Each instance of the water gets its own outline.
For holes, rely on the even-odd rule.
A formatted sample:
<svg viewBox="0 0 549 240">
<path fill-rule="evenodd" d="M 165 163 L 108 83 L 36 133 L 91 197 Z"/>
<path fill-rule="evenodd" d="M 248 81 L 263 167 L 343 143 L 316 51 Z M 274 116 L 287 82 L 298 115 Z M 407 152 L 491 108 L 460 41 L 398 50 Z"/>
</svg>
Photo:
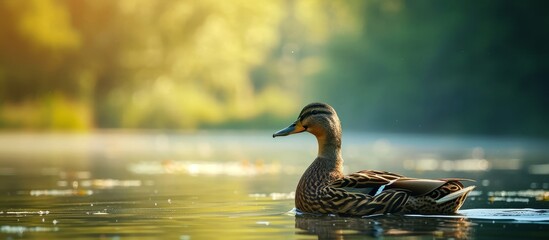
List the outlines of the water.
<svg viewBox="0 0 549 240">
<path fill-rule="evenodd" d="M 350 172 L 365 169 L 389 170 L 415 177 L 441 178 L 446 177 L 458 177 L 476 179 L 476 187 L 458 215 L 447 216 L 395 215 L 356 218 L 294 214 L 293 192 L 301 174 L 315 156 L 316 142 L 312 136 L 304 134 L 272 139 L 269 132 L 205 132 L 183 133 L 141 132 L 100 132 L 92 134 L 0 133 L 0 238 L 8 239 L 25 238 L 56 239 L 60 238 L 145 239 L 283 239 L 408 237 L 429 239 L 442 238 L 547 239 L 549 227 L 549 144 L 541 140 L 470 138 L 374 134 L 349 134 L 344 136 L 345 169 Z"/>
</svg>

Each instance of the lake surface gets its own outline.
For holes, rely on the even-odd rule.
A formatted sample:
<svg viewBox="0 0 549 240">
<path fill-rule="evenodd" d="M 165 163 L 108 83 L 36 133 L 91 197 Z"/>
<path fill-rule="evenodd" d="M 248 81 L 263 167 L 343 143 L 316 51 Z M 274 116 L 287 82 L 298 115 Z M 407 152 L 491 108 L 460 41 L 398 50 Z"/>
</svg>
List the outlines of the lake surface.
<svg viewBox="0 0 549 240">
<path fill-rule="evenodd" d="M 273 139 L 270 132 L 188 132 L 184 133 L 110 131 L 88 134 L 32 133 L 0 133 L 0 239 L 32 238 L 47 239 L 69 238 L 114 239 L 314 239 L 398 238 L 429 239 L 437 238 L 549 239 L 549 142 L 543 140 L 377 134 L 345 134 L 343 140 L 343 155 L 347 172 L 369 169 L 387 170 L 415 177 L 430 178 L 458 177 L 474 179 L 477 187 L 465 203 L 460 214 L 448 216 L 390 215 L 358 218 L 304 215 L 295 212 L 293 200 L 295 187 L 302 173 L 315 157 L 316 143 L 312 135 L 303 134 Z"/>
</svg>

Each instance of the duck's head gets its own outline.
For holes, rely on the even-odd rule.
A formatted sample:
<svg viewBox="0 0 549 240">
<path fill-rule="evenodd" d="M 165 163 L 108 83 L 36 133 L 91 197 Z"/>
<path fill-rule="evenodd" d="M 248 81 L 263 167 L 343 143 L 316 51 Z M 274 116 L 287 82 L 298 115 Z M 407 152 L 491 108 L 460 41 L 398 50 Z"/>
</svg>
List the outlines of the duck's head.
<svg viewBox="0 0 549 240">
<path fill-rule="evenodd" d="M 279 136 L 286 136 L 292 134 L 299 133 L 307 131 L 316 136 L 319 140 L 328 138 L 340 140 L 341 134 L 341 128 L 340 121 L 335 110 L 330 105 L 323 103 L 311 103 L 303 108 L 296 121 L 286 128 L 280 130 L 273 134 L 273 138 Z"/>
</svg>

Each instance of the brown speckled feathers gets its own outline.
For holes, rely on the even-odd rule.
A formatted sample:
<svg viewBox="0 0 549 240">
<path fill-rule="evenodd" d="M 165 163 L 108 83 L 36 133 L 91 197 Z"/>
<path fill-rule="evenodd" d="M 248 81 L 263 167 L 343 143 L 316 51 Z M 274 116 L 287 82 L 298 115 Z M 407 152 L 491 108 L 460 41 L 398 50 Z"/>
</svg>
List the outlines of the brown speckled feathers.
<svg viewBox="0 0 549 240">
<path fill-rule="evenodd" d="M 359 216 L 376 214 L 397 213 L 445 214 L 455 213 L 459 209 L 474 186 L 465 188 L 461 182 L 467 179 L 442 179 L 436 180 L 411 178 L 389 172 L 366 170 L 344 176 L 342 172 L 343 160 L 341 156 L 341 128 L 338 116 L 331 106 L 321 103 L 313 103 L 306 106 L 301 112 L 297 120 L 288 127 L 277 132 L 272 137 L 283 136 L 306 131 L 316 136 L 319 145 L 318 156 L 304 173 L 297 186 L 295 203 L 297 208 L 303 212 L 316 213 L 328 213 Z"/>
</svg>

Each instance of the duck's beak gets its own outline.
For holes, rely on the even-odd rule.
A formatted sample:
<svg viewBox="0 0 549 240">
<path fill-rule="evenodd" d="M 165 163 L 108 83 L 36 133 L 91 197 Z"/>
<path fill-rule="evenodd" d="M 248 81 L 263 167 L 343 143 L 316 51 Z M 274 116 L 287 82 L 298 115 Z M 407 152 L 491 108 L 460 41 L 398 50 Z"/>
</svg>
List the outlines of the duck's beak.
<svg viewBox="0 0 549 240">
<path fill-rule="evenodd" d="M 273 138 L 279 136 L 286 136 L 291 134 L 298 133 L 302 132 L 306 130 L 303 126 L 296 121 L 286 128 L 280 130 L 273 134 Z"/>
</svg>

